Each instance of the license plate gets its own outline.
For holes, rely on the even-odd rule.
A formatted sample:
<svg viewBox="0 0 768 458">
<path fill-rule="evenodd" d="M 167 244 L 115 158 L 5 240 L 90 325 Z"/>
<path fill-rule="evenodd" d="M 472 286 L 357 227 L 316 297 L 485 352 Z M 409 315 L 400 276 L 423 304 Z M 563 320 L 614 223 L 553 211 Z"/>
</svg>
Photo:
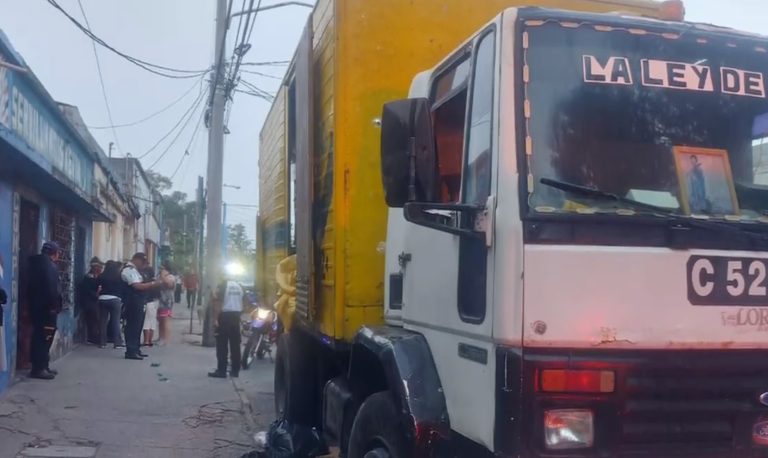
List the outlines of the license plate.
<svg viewBox="0 0 768 458">
<path fill-rule="evenodd" d="M 704 256 L 692 256 L 687 263 L 688 299 L 692 305 L 713 306 L 768 306 L 768 260 L 759 258 L 747 258 Z"/>
</svg>

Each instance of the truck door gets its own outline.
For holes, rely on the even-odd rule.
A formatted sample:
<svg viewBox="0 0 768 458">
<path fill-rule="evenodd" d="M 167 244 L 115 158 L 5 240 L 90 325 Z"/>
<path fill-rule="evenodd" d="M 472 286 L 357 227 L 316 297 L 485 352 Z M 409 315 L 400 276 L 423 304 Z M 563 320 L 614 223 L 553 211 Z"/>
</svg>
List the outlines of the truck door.
<svg viewBox="0 0 768 458">
<path fill-rule="evenodd" d="M 492 339 L 492 277 L 493 253 L 482 239 L 463 237 L 409 224 L 405 238 L 406 254 L 409 258 L 403 277 L 403 322 L 406 327 L 422 333 L 428 341 L 443 385 L 452 428 L 463 435 L 493 449 L 494 376 L 495 366 Z M 476 38 L 471 45 L 459 51 L 434 74 L 430 86 L 430 96 L 438 161 L 440 200 L 447 203 L 463 203 L 483 205 L 494 201 L 495 175 L 492 171 L 496 153 L 494 104 L 498 70 L 496 44 L 496 27 L 490 27 Z"/>
</svg>

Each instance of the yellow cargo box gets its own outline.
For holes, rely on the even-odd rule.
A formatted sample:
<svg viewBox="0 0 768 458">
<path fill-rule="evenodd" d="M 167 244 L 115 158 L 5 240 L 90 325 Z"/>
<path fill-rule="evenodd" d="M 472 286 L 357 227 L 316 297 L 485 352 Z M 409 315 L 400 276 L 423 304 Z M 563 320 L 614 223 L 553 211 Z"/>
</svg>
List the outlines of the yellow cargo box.
<svg viewBox="0 0 768 458">
<path fill-rule="evenodd" d="M 262 130 L 259 161 L 260 207 L 257 269 L 259 286 L 266 299 L 273 300 L 278 294 L 273 275 L 278 261 L 298 249 L 299 276 L 297 318 L 315 331 L 336 340 L 350 340 L 362 325 L 375 325 L 383 321 L 384 271 L 384 250 L 387 214 L 380 177 L 379 132 L 377 121 L 385 102 L 406 97 L 414 75 L 435 65 L 484 24 L 508 7 L 534 6 L 596 12 L 623 12 L 652 17 L 658 16 L 661 2 L 642 0 L 318 0 L 297 53 Z M 306 135 L 306 156 L 301 155 L 302 135 Z M 301 245 L 303 233 L 309 243 Z M 302 129 L 301 120 L 309 123 Z"/>
</svg>

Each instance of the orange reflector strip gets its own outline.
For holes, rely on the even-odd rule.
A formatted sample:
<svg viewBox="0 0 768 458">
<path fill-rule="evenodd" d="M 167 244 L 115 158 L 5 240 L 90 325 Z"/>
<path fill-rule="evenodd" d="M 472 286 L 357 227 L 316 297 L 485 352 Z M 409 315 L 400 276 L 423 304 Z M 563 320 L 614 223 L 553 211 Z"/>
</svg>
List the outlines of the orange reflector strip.
<svg viewBox="0 0 768 458">
<path fill-rule="evenodd" d="M 611 393 L 615 391 L 615 373 L 611 371 L 573 370 L 542 370 L 540 374 L 540 387 L 543 392 L 566 393 Z"/>
</svg>

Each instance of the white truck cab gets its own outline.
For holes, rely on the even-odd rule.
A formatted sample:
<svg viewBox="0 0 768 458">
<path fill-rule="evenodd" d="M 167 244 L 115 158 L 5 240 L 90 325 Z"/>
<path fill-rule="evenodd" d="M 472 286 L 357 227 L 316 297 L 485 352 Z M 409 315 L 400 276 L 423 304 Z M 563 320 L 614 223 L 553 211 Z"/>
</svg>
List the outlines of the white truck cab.
<svg viewBox="0 0 768 458">
<path fill-rule="evenodd" d="M 762 148 L 768 135 L 768 39 L 710 26 L 625 16 L 524 8 L 506 10 L 433 69 L 415 77 L 409 99 L 387 104 L 382 119 L 382 172 L 389 212 L 386 252 L 385 311 L 388 324 L 422 335 L 428 344 L 445 401 L 449 437 L 501 456 L 642 457 L 743 457 L 768 455 L 768 148 Z"/>
</svg>

